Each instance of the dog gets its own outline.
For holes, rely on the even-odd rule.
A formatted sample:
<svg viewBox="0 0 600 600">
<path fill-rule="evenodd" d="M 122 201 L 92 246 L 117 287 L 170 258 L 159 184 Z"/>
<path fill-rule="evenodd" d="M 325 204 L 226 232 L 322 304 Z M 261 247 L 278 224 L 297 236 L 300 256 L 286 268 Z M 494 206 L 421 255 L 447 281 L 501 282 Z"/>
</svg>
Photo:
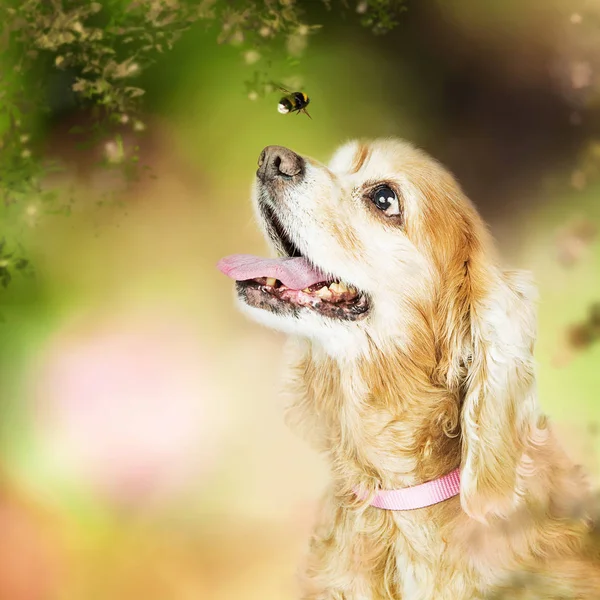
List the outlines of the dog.
<svg viewBox="0 0 600 600">
<path fill-rule="evenodd" d="M 536 334 L 535 289 L 527 273 L 502 269 L 492 238 L 479 214 L 451 174 L 429 155 L 401 140 L 351 141 L 337 150 L 327 166 L 281 146 L 269 146 L 261 152 L 252 198 L 257 220 L 277 258 L 236 255 L 222 259 L 217 267 L 236 282 L 236 296 L 243 311 L 260 323 L 289 334 L 290 375 L 285 388 L 294 395 L 287 418 L 328 458 L 332 480 L 323 498 L 301 579 L 302 600 L 453 600 L 495 598 L 600 598 L 600 545 L 597 540 L 591 489 L 586 473 L 563 451 L 537 401 L 533 353 Z"/>
</svg>

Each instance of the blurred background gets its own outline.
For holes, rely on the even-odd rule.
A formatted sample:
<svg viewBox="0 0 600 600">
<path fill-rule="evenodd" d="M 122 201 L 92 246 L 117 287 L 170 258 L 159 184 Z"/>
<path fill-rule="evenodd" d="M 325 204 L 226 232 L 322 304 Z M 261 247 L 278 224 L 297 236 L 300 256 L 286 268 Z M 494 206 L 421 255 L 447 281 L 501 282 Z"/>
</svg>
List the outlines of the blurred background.
<svg viewBox="0 0 600 600">
<path fill-rule="evenodd" d="M 269 17 L 258 28 L 246 12 L 253 3 L 187 3 L 217 13 L 192 19 L 175 42 L 162 47 L 160 28 L 171 26 L 182 3 L 166 1 L 93 3 L 93 14 L 77 13 L 77 2 L 28 2 L 11 5 L 5 14 L 0 99 L 3 156 L 1 160 L 0 337 L 0 600 L 239 599 L 294 599 L 296 566 L 304 553 L 317 500 L 326 480 L 326 464 L 284 426 L 280 388 L 282 337 L 246 320 L 234 310 L 232 284 L 214 268 L 218 258 L 234 252 L 265 253 L 265 245 L 252 221 L 249 192 L 261 148 L 278 143 L 325 162 L 337 146 L 354 137 L 399 136 L 411 140 L 448 165 L 491 226 L 508 265 L 533 270 L 540 292 L 537 354 L 540 398 L 575 457 L 597 473 L 600 375 L 600 241 L 600 1 L 556 0 L 427 0 L 341 3 L 266 1 Z M 155 55 L 147 65 L 128 59 L 115 66 L 101 61 L 123 49 L 118 14 L 125 7 L 145 15 L 131 35 L 139 41 L 150 31 Z M 277 114 L 278 95 L 264 82 L 271 78 L 308 93 L 311 117 Z M 386 27 L 385 9 L 401 6 L 394 27 Z M 97 128 L 105 106 L 112 109 L 109 127 Z M 106 39 L 106 47 L 95 54 L 83 43 Z M 157 29 L 143 21 L 154 10 L 161 20 Z"/>
</svg>

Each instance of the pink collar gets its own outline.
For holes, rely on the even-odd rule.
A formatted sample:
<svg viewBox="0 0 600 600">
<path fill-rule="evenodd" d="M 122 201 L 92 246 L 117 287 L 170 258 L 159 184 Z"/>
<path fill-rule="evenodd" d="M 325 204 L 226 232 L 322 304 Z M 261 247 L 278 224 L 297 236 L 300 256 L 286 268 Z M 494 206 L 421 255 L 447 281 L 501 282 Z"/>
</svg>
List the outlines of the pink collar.
<svg viewBox="0 0 600 600">
<path fill-rule="evenodd" d="M 458 468 L 437 479 L 421 484 L 397 490 L 383 490 L 376 493 L 370 504 L 377 508 L 396 511 L 418 509 L 442 502 L 460 493 L 460 469 Z M 357 493 L 363 501 L 367 496 L 361 496 Z"/>
</svg>

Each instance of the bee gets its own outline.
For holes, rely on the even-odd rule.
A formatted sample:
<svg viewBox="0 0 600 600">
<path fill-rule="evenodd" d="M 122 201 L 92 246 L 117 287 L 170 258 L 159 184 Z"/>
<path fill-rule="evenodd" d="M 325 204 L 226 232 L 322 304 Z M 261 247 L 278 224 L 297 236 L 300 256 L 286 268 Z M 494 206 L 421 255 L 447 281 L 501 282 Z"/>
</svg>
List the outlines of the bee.
<svg viewBox="0 0 600 600">
<path fill-rule="evenodd" d="M 291 92 L 279 84 L 274 86 L 286 95 L 280 99 L 278 106 L 278 112 L 282 114 L 286 114 L 294 112 L 298 114 L 303 113 L 312 119 L 306 109 L 310 101 L 309 97 L 303 92 Z"/>
</svg>

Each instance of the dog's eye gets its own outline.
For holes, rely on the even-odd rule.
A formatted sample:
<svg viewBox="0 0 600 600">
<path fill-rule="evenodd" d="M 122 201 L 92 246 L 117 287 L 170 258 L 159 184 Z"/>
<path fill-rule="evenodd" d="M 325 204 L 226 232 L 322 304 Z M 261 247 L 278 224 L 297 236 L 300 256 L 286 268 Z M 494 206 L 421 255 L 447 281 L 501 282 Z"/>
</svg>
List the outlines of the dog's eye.
<svg viewBox="0 0 600 600">
<path fill-rule="evenodd" d="M 382 211 L 388 216 L 392 216 L 400 214 L 399 202 L 396 194 L 389 186 L 381 186 L 374 191 L 372 195 L 372 200 L 376 207 Z"/>
</svg>

